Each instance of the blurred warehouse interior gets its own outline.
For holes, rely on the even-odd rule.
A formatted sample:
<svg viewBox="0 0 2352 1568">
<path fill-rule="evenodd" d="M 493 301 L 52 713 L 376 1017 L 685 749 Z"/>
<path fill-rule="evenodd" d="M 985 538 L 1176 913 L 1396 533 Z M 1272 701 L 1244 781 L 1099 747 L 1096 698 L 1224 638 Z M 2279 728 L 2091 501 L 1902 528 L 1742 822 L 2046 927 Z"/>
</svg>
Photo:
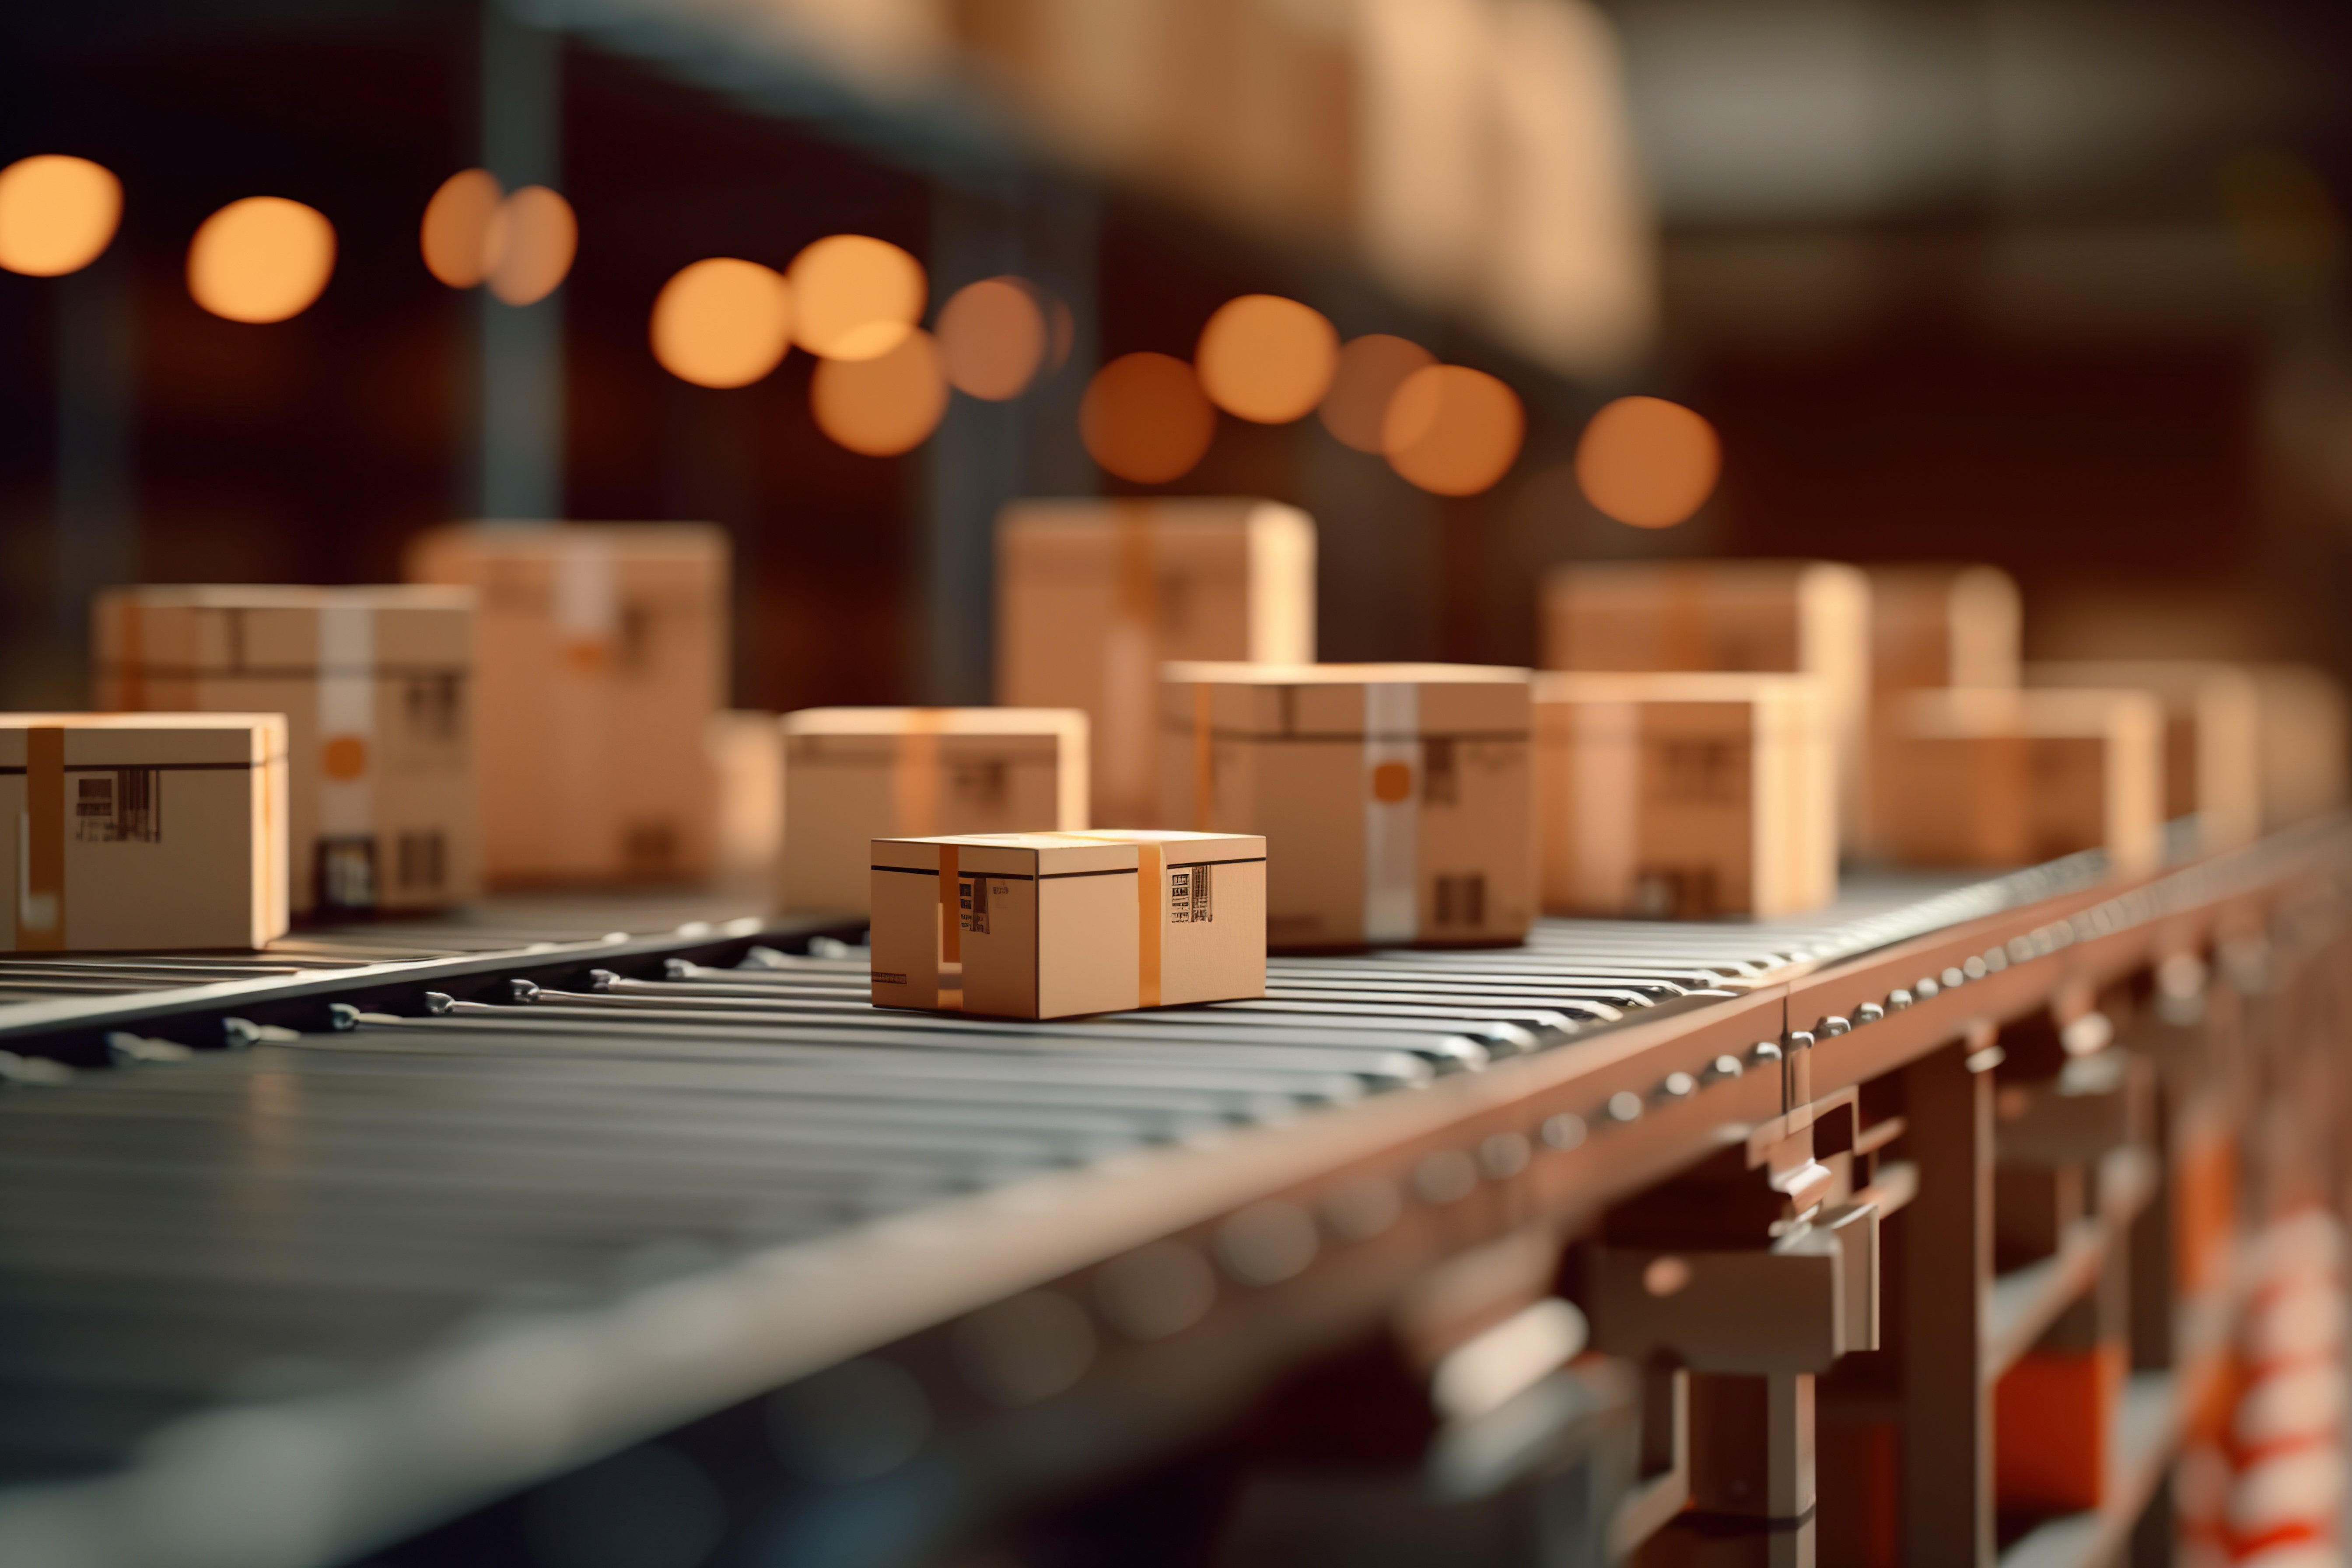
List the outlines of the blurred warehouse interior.
<svg viewBox="0 0 2352 1568">
<path fill-rule="evenodd" d="M 983 701 L 990 687 L 991 520 L 1016 496 L 1134 492 L 1258 495 L 1299 504 L 1321 524 L 1321 657 L 1531 662 L 1534 571 L 1561 558 L 1718 554 L 1998 562 L 2023 584 L 2031 658 L 2163 654 L 2305 658 L 2352 674 L 2352 636 L 2330 605 L 2352 531 L 2352 371 L 2343 305 L 2350 21 L 2323 5 L 1512 0 L 364 0 L 306 8 L 216 0 L 203 6 L 15 7 L 0 24 L 0 148 L 89 158 L 121 179 L 121 228 L 92 264 L 59 276 L 0 275 L 0 706 L 82 705 L 90 592 L 114 581 L 388 581 L 406 538 L 449 517 L 711 520 L 734 539 L 739 705 Z M 1350 340 L 1387 333 L 1507 383 L 1525 412 L 1524 437 L 1502 474 L 1423 489 L 1317 418 L 1215 420 L 1204 454 L 1158 483 L 1119 478 L 1089 457 L 1080 415 L 1097 367 L 1136 353 L 1188 359 L 1221 304 L 1256 292 L 1306 302 Z M 721 257 L 782 270 L 815 239 L 841 233 L 885 239 L 921 262 L 929 327 L 967 284 L 1026 279 L 1038 368 L 987 395 L 947 395 L 936 424 L 844 442 L 811 416 L 817 359 L 799 349 L 744 386 L 692 385 L 648 346 L 654 302 L 682 268 Z M 1633 529 L 1593 509 L 1573 468 L 1591 416 L 1622 394 L 1654 394 L 1699 411 L 1721 436 L 1721 484 L 1679 527 Z M 212 314 L 192 296 L 192 237 L 217 208 L 257 195 L 293 199 L 326 217 L 331 276 L 312 304 L 268 325 Z M 445 181 L 478 166 L 504 191 L 560 191 L 548 277 L 509 287 L 428 271 L 419 223 Z"/>
</svg>

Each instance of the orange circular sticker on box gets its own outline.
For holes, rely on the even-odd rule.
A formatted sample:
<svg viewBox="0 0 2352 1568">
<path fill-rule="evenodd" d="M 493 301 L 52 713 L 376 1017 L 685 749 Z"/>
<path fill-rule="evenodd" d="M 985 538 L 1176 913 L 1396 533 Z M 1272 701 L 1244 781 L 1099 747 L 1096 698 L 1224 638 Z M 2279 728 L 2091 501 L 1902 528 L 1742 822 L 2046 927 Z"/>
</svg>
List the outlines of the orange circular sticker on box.
<svg viewBox="0 0 2352 1568">
<path fill-rule="evenodd" d="M 359 778 L 364 773 L 367 764 L 367 743 L 362 737 L 352 734 L 341 734 L 329 739 L 323 747 L 322 765 L 326 777 L 338 781 L 348 781 Z"/>
<path fill-rule="evenodd" d="M 1412 778 L 1411 766 L 1403 763 L 1391 762 L 1378 764 L 1371 773 L 1372 795 L 1376 800 L 1384 804 L 1398 804 L 1409 798 L 1412 792 Z"/>
</svg>

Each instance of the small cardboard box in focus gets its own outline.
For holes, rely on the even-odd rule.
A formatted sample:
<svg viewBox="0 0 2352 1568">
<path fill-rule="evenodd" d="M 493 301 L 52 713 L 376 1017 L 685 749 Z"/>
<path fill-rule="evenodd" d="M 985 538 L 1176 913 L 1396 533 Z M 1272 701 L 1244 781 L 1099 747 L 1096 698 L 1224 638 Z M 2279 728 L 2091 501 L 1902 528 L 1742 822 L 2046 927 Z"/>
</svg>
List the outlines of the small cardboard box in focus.
<svg viewBox="0 0 2352 1568">
<path fill-rule="evenodd" d="M 2200 849 L 2210 854 L 2239 847 L 2261 836 L 2263 816 L 2260 731 L 2260 688 L 2247 669 L 2220 662 L 2155 660 L 2036 662 L 2024 668 L 2024 684 L 2034 689 L 2109 689 L 2142 691 L 2156 699 L 2163 712 L 2165 727 L 2161 816 L 2168 820 L 2195 816 Z"/>
<path fill-rule="evenodd" d="M 282 712 L 288 717 L 291 855 L 290 898 L 293 915 L 435 910 L 479 896 L 480 872 L 471 728 L 473 594 L 465 588 L 396 586 L 331 588 L 245 585 L 118 587 L 99 595 L 93 619 L 96 705 L 104 710 L 136 711 Z"/>
<path fill-rule="evenodd" d="M 1226 660 L 1296 664 L 1315 658 L 1316 531 L 1312 521 L 1295 508 L 1262 500 L 1206 498 L 1017 501 L 1003 510 L 998 534 L 996 700 L 1007 707 L 1080 709 L 1091 722 L 1091 820 L 1145 825 L 1156 819 L 1159 668 L 1166 660 Z"/>
<path fill-rule="evenodd" d="M 2160 859 L 2164 724 L 2156 699 L 2134 690 L 1920 690 L 1902 699 L 1891 712 L 1883 840 L 1887 854 L 1900 863 L 2014 868 L 2097 847 L 2108 852 L 2110 874 L 2126 878 L 2153 871 Z"/>
<path fill-rule="evenodd" d="M 1547 669 L 1600 672 L 1732 672 L 1806 674 L 1821 681 L 1837 751 L 1840 834 L 1849 847 L 1861 842 L 1864 830 L 1872 623 L 1869 579 L 1857 568 L 1824 561 L 1602 562 L 1554 567 L 1542 589 L 1542 663 Z"/>
<path fill-rule="evenodd" d="M 1635 675 L 1547 673 L 1537 676 L 1534 689 L 1537 799 L 1543 908 L 1556 914 L 1703 919 L 1723 914 L 1771 917 L 1816 908 L 1834 899 L 1837 883 L 1835 756 L 1820 687 L 1809 677 L 1685 674 Z"/>
<path fill-rule="evenodd" d="M 877 839 L 871 844 L 872 1001 L 876 1006 L 955 1009 L 997 1016 L 1044 1018 L 1261 996 L 1265 990 L 1266 846 L 1255 836 L 1137 830 Z"/>
<path fill-rule="evenodd" d="M 0 821 L 13 825 L 0 838 L 0 952 L 257 949 L 284 933 L 289 922 L 287 721 L 282 715 L 217 713 L 56 714 L 0 714 Z"/>
<path fill-rule="evenodd" d="M 1523 941 L 1536 912 L 1528 670 L 1438 664 L 1280 666 L 1194 663 L 1167 665 L 1163 679 L 1162 819 L 1201 830 L 1259 834 L 1269 843 L 1268 947 L 1276 950 L 1392 944 L 1496 944 Z"/>
<path fill-rule="evenodd" d="M 722 530 L 700 524 L 587 525 L 461 525 L 434 530 L 411 542 L 405 567 L 411 580 L 467 585 L 477 590 L 477 742 L 485 874 L 493 885 L 675 883 L 702 879 L 715 865 L 714 780 L 705 730 L 723 704 L 728 642 L 729 543 Z"/>
<path fill-rule="evenodd" d="M 844 708 L 803 710 L 782 718 L 784 837 L 778 900 L 783 910 L 867 911 L 872 844 L 876 839 L 1079 830 L 1087 827 L 1087 719 L 1077 710 Z"/>
</svg>

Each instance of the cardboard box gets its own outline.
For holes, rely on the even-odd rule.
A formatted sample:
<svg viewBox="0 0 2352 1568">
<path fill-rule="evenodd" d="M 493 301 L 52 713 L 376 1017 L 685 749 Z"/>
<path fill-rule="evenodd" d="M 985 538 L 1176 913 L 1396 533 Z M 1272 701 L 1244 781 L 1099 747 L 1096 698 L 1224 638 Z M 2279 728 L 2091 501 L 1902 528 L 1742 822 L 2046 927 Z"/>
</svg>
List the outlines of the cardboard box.
<svg viewBox="0 0 2352 1568">
<path fill-rule="evenodd" d="M 1817 908 L 1834 899 L 1837 884 L 1835 753 L 1821 689 L 1811 678 L 1798 676 L 1544 673 L 1534 679 L 1535 769 L 1542 903 L 1547 913 L 1706 920 L 1724 913 L 1771 917 Z"/>
<path fill-rule="evenodd" d="M 0 952 L 257 949 L 284 933 L 289 923 L 287 720 L 278 714 L 177 713 L 86 714 L 0 713 Z"/>
<path fill-rule="evenodd" d="M 1312 521 L 1296 508 L 1254 500 L 1139 499 L 1025 501 L 1007 506 L 998 522 L 996 697 L 1006 707 L 1082 709 L 1091 721 L 1091 820 L 1146 824 L 1156 819 L 1158 679 L 1166 660 L 1230 660 L 1298 665 L 1315 658 L 1316 532 Z"/>
<path fill-rule="evenodd" d="M 803 710 L 782 719 L 784 840 L 778 899 L 783 910 L 868 911 L 870 845 L 877 839 L 1081 830 L 1087 826 L 1087 719 L 1076 710 L 846 708 Z"/>
<path fill-rule="evenodd" d="M 2196 816 L 2200 849 L 2211 854 L 2252 842 L 2263 832 L 2259 686 L 2244 668 L 2219 662 L 2178 660 L 2037 662 L 2024 668 L 2024 682 L 2031 688 L 2130 689 L 2146 692 L 2159 702 L 2165 720 L 2163 816 L 2167 820 Z"/>
<path fill-rule="evenodd" d="M 1939 688 L 2014 688 L 2020 684 L 2022 600 L 2013 577 L 1991 565 L 1874 565 L 1866 569 L 1870 598 L 1872 691 L 1878 701 L 1914 689 Z"/>
<path fill-rule="evenodd" d="M 2105 848 L 2112 875 L 2142 876 L 2156 868 L 2161 853 L 2162 714 L 2155 700 L 2139 691 L 2053 690 L 1950 690 L 1913 692 L 1892 712 L 1883 842 L 1891 857 L 1907 864 L 2018 867 L 2093 848 Z"/>
<path fill-rule="evenodd" d="M 1542 588 L 1542 664 L 1549 669 L 1602 672 L 1697 671 L 1807 674 L 1822 682 L 1839 757 L 1839 827 L 1843 847 L 1855 849 L 1864 839 L 1872 632 L 1869 579 L 1852 565 L 1804 561 L 1711 561 L 1583 563 L 1553 568 Z"/>
<path fill-rule="evenodd" d="M 1528 670 L 1448 665 L 1324 665 L 1283 667 L 1181 662 L 1163 670 L 1163 819 L 1200 830 L 1259 834 L 1269 842 L 1268 947 L 1280 951 L 1375 944 L 1489 944 L 1522 942 L 1536 912 L 1530 756 L 1530 676 Z"/>
<path fill-rule="evenodd" d="M 727 710 L 713 715 L 706 729 L 707 747 L 718 790 L 715 810 L 715 886 L 730 892 L 765 895 L 775 883 L 782 847 L 783 811 L 782 738 L 777 714 L 762 711 Z"/>
<path fill-rule="evenodd" d="M 477 592 L 477 738 L 485 875 L 494 886 L 678 883 L 702 879 L 713 870 L 715 779 L 706 749 L 706 726 L 723 705 L 728 641 L 729 546 L 723 531 L 699 524 L 549 525 L 449 526 L 412 540 L 405 566 L 411 580 L 473 586 Z"/>
<path fill-rule="evenodd" d="M 1258 836 L 1138 830 L 878 839 L 872 843 L 872 1000 L 875 1005 L 956 1010 L 1016 1018 L 1042 1018 L 1261 996 L 1265 990 L 1266 845 Z"/>
<path fill-rule="evenodd" d="M 2263 832 L 2273 832 L 2341 808 L 2347 800 L 2347 703 L 2343 685 L 2324 670 L 2295 664 L 2257 664 L 2246 667 L 2257 685 L 2260 763 Z"/>
<path fill-rule="evenodd" d="M 95 702 L 102 710 L 134 711 L 282 712 L 288 719 L 290 802 L 290 908 L 295 916 L 435 910 L 479 896 L 480 869 L 472 753 L 472 592 L 461 588 L 383 586 L 333 588 L 243 585 L 117 587 L 99 595 L 93 618 Z"/>
</svg>

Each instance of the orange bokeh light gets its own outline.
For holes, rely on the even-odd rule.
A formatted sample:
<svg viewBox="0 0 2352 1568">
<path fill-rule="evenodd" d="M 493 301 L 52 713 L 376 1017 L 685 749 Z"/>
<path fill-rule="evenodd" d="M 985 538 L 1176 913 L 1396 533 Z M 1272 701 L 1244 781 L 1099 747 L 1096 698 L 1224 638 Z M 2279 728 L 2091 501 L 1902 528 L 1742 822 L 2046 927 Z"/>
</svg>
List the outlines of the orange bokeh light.
<svg viewBox="0 0 2352 1568">
<path fill-rule="evenodd" d="M 764 378 L 784 358 L 790 341 L 790 293 L 784 279 L 770 268 L 733 258 L 714 258 L 694 262 L 673 276 L 659 292 L 650 315 L 649 334 L 655 357 L 670 373 L 689 383 L 713 388 L 737 388 Z"/>
<path fill-rule="evenodd" d="M 420 245 L 425 265 L 436 279 L 455 289 L 477 287 L 488 277 L 493 260 L 489 246 L 490 233 L 504 195 L 499 180 L 486 170 L 472 167 L 451 176 L 439 186 L 427 205 L 421 226 Z"/>
<path fill-rule="evenodd" d="M 1408 340 L 1386 334 L 1369 334 L 1350 341 L 1339 351 L 1331 384 L 1320 405 L 1319 415 L 1326 428 L 1340 442 L 1360 451 L 1379 455 L 1382 450 L 1382 429 L 1389 405 L 1398 388 L 1415 372 L 1436 363 L 1435 355 Z"/>
<path fill-rule="evenodd" d="M 1651 396 L 1628 396 L 1608 404 L 1592 417 L 1580 437 L 1574 465 L 1580 488 L 1596 509 L 1617 521 L 1642 528 L 1664 528 L 1682 522 L 1698 510 L 1714 489 L 1720 469 L 1720 445 L 1715 429 L 1702 416 L 1677 404 Z"/>
<path fill-rule="evenodd" d="M 1281 424 L 1301 418 L 1316 408 L 1332 384 L 1339 353 L 1338 334 L 1325 316 L 1300 302 L 1276 296 L 1258 294 L 1239 297 L 1220 307 L 1204 326 L 1196 352 L 1199 381 L 1213 403 L 1227 412 L 1256 423 Z"/>
<path fill-rule="evenodd" d="M 1418 488 L 1442 495 L 1466 496 L 1484 491 L 1502 478 L 1516 459 L 1524 436 L 1525 417 L 1521 401 L 1509 386 L 1492 375 L 1465 366 L 1440 364 L 1424 366 L 1406 377 L 1389 402 L 1382 426 L 1382 448 L 1395 470 Z"/>
<path fill-rule="evenodd" d="M 791 264 L 787 275 L 794 300 L 794 340 L 822 358 L 852 361 L 877 358 L 893 351 L 915 329 L 927 298 L 927 279 L 919 261 L 900 247 L 872 237 L 845 234 L 821 238 L 803 249 Z"/>
<path fill-rule="evenodd" d="M 77 271 L 102 255 L 117 229 L 123 203 L 120 180 L 103 165 L 78 157 L 47 154 L 23 158 L 0 170 L 0 268 L 30 276 L 58 276 Z"/>
<path fill-rule="evenodd" d="M 812 411 L 820 428 L 832 439 L 853 451 L 871 456 L 893 456 L 919 445 L 935 429 L 947 406 L 949 392 L 934 338 L 917 327 L 906 332 L 890 351 L 877 356 L 859 359 L 824 359 L 816 366 L 812 382 Z"/>
<path fill-rule="evenodd" d="M 199 227 L 191 243 L 186 266 L 187 286 L 198 304 L 212 313 L 237 321 L 265 323 L 286 320 L 305 310 L 320 296 L 332 274 L 336 246 L 332 224 L 315 209 L 285 198 L 255 195 L 231 203 L 213 214 Z"/>
<path fill-rule="evenodd" d="M 994 402 L 1013 398 L 1026 389 L 1039 371 L 1048 350 L 1048 326 L 1034 290 L 1021 278 L 999 277 L 972 283 L 957 291 L 943 307 L 938 324 L 938 342 L 944 373 L 950 385 L 970 395 Z"/>
<path fill-rule="evenodd" d="M 485 235 L 484 256 L 490 291 L 508 305 L 523 306 L 545 298 L 562 283 L 575 258 L 578 234 L 575 214 L 564 197 L 548 187 L 531 184 L 516 191 L 499 205 Z"/>
<path fill-rule="evenodd" d="M 1087 450 L 1104 469 L 1137 483 L 1165 483 L 1191 470 L 1204 457 L 1215 431 L 1215 413 L 1188 363 L 1156 352 L 1124 354 L 1102 366 L 1091 380 L 1080 406 L 1080 431 Z"/>
</svg>

